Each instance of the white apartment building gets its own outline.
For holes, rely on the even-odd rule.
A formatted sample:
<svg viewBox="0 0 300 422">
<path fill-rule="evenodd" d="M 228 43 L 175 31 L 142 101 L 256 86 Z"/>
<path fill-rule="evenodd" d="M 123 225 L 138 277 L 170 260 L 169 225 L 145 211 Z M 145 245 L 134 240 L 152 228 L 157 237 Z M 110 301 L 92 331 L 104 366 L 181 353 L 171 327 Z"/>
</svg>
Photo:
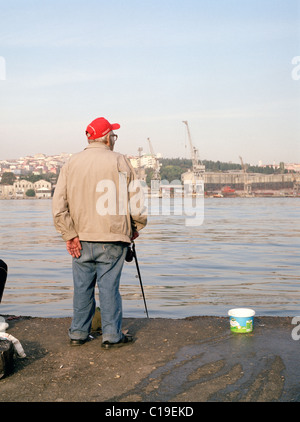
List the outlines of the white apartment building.
<svg viewBox="0 0 300 422">
<path fill-rule="evenodd" d="M 14 189 L 13 185 L 1 185 L 0 183 L 0 199 L 9 199 L 13 197 L 14 197 Z"/>
<path fill-rule="evenodd" d="M 151 155 L 146 154 L 139 157 L 129 157 L 129 159 L 133 168 L 143 167 L 148 168 L 155 168 L 156 162 L 155 157 L 154 157 Z"/>
<path fill-rule="evenodd" d="M 26 193 L 29 189 L 34 189 L 33 183 L 29 181 L 24 180 L 20 180 L 15 182 L 14 181 L 13 188 L 14 196 L 17 198 L 21 198 L 25 197 Z"/>
<path fill-rule="evenodd" d="M 34 183 L 34 188 L 36 195 L 37 198 L 51 198 L 51 192 L 52 186 L 50 182 L 44 180 L 40 180 Z"/>
</svg>

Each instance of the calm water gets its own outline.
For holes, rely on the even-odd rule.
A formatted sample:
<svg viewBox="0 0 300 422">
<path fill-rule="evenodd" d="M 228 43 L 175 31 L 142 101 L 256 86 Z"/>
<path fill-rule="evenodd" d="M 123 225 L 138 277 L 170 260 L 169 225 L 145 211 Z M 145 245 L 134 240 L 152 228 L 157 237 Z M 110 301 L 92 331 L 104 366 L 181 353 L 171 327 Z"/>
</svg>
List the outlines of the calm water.
<svg viewBox="0 0 300 422">
<path fill-rule="evenodd" d="M 150 317 L 179 318 L 197 315 L 208 315 L 225 316 L 231 307 L 252 307 L 258 315 L 300 316 L 300 217 L 299 212 L 300 198 L 214 198 L 205 200 L 205 222 L 199 227 L 186 227 L 184 215 L 150 216 L 148 225 L 135 243 Z M 0 314 L 8 314 L 47 317 L 72 316 L 72 285 L 71 258 L 65 250 L 65 245 L 53 227 L 50 200 L 0 200 L 0 227 L 1 239 L 0 258 L 6 261 L 9 267 L 9 273 L 0 308 Z M 124 317 L 141 317 L 145 316 L 140 286 L 134 262 L 125 264 L 121 282 Z"/>
</svg>

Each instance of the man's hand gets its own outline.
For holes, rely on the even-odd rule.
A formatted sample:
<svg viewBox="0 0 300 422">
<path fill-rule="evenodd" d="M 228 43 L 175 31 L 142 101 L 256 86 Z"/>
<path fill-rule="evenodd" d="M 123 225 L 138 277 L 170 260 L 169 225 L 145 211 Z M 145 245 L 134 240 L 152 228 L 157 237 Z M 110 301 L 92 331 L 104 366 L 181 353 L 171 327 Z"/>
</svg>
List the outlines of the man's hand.
<svg viewBox="0 0 300 422">
<path fill-rule="evenodd" d="M 75 258 L 79 258 L 81 255 L 80 251 L 82 248 L 79 238 L 80 237 L 76 237 L 72 239 L 67 241 L 66 244 L 67 250 L 72 257 Z"/>
<path fill-rule="evenodd" d="M 134 231 L 132 237 L 131 236 L 131 241 L 134 241 L 138 236 L 139 238 L 139 232 L 138 231 Z"/>
</svg>

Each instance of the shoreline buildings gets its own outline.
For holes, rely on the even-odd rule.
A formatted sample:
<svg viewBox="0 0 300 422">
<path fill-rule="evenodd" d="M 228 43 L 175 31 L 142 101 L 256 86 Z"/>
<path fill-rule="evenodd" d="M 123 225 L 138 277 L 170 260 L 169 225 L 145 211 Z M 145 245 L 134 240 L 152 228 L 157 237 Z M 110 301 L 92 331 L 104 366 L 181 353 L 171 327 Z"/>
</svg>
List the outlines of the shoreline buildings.
<svg viewBox="0 0 300 422">
<path fill-rule="evenodd" d="M 201 171 L 201 178 L 206 196 L 296 196 L 300 196 L 300 164 L 290 163 L 284 165 L 285 172 L 271 174 L 247 172 L 246 167 L 239 170 L 229 170 L 225 172 Z M 0 160 L 0 199 L 20 199 L 27 198 L 46 199 L 52 197 L 56 182 L 60 169 L 72 154 L 64 153 L 54 156 L 47 156 L 43 154 L 37 154 L 33 156 L 28 156 L 12 160 Z M 145 182 L 146 178 L 146 169 L 156 169 L 161 155 L 143 154 L 139 151 L 139 156 L 127 156 L 140 178 Z M 194 179 L 195 175 L 192 168 L 181 175 L 181 181 L 177 181 L 176 188 L 172 189 L 172 184 L 159 179 L 161 193 L 174 194 L 175 192 L 180 194 L 181 186 Z M 3 175 L 8 172 L 14 174 L 15 180 L 9 184 L 2 184 Z M 258 167 L 271 167 L 275 170 L 279 170 L 284 163 L 278 164 L 274 163 L 266 165 L 260 162 Z M 37 176 L 39 180 L 32 182 L 24 179 L 29 175 Z"/>
</svg>

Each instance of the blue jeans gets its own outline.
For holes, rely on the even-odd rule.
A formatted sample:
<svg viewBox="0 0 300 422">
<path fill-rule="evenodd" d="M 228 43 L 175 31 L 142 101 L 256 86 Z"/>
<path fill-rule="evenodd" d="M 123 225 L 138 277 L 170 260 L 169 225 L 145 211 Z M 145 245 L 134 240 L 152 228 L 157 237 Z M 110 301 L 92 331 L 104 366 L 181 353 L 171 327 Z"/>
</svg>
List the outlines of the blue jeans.
<svg viewBox="0 0 300 422">
<path fill-rule="evenodd" d="M 72 264 L 74 288 L 73 305 L 73 317 L 71 326 L 69 330 L 69 337 L 72 339 L 80 339 L 85 340 L 89 334 L 96 304 L 94 291 L 96 282 L 98 287 L 101 312 L 102 330 L 102 341 L 117 342 L 122 338 L 122 301 L 119 289 L 121 274 L 126 254 L 128 244 L 120 242 L 109 243 L 97 242 L 91 242 L 81 241 L 82 247 L 80 258 L 73 258 Z"/>
</svg>

